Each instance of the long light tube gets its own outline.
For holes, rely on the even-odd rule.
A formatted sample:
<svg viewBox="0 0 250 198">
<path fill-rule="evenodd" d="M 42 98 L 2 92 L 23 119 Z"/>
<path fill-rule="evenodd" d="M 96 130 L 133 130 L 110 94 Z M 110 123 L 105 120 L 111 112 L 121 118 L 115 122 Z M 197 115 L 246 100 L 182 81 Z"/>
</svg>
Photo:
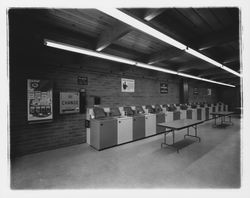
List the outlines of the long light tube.
<svg viewBox="0 0 250 198">
<path fill-rule="evenodd" d="M 104 13 L 113 17 L 133 27 L 150 35 L 158 39 L 175 47 L 181 50 L 185 50 L 186 52 L 212 64 L 225 70 L 237 76 L 241 77 L 241 74 L 240 74 L 229 68 L 210 58 L 202 54 L 197 51 L 192 49 L 187 46 L 168 36 L 155 29 L 140 21 L 115 8 L 101 8 L 97 10 L 99 10 Z"/>
<path fill-rule="evenodd" d="M 216 61 L 215 61 L 212 59 L 192 49 L 191 48 L 187 48 L 185 51 L 188 53 L 197 57 L 214 65 L 221 68 L 222 66 L 222 64 L 221 64 Z"/>
<path fill-rule="evenodd" d="M 100 8 L 102 9 L 97 9 L 129 25 L 154 37 L 160 40 L 182 50 L 186 49 L 186 47 L 185 45 L 166 35 L 155 29 L 136 19 L 124 13 L 117 9 L 113 8 Z"/>
<path fill-rule="evenodd" d="M 137 61 L 136 66 L 148 69 L 150 69 L 166 73 L 173 74 L 177 75 L 179 73 L 175 71 L 162 68 L 147 64 L 138 62 Z"/>
<path fill-rule="evenodd" d="M 206 81 L 209 82 L 222 85 L 232 87 L 236 87 L 233 85 L 227 84 L 202 78 L 187 74 L 174 71 L 147 64 L 124 58 L 99 52 L 98 52 L 84 48 L 77 47 L 67 44 L 57 42 L 46 39 L 45 38 L 44 43 L 45 45 L 51 47 L 64 50 L 78 53 L 86 55 L 95 57 L 109 60 L 113 61 L 127 64 L 135 66 L 162 72 L 166 73 L 173 74 L 198 80 Z"/>
<path fill-rule="evenodd" d="M 217 84 L 231 87 L 237 87 L 234 85 L 232 85 L 220 82 L 207 79 L 203 78 L 200 79 L 203 81 L 204 81 Z"/>
<path fill-rule="evenodd" d="M 198 77 L 191 75 L 183 73 L 178 72 L 178 74 L 177 75 L 185 77 L 194 79 L 202 81 L 210 82 L 211 83 L 218 84 L 230 87 L 236 87 L 233 85 L 220 82 L 207 79 L 199 77 Z"/>
<path fill-rule="evenodd" d="M 223 65 L 222 64 L 222 69 L 223 69 L 231 73 L 240 77 L 242 77 L 242 75 L 235 71 Z"/>
<path fill-rule="evenodd" d="M 178 75 L 184 77 L 190 78 L 194 79 L 201 80 L 202 78 L 191 75 L 183 73 L 178 72 Z"/>
<path fill-rule="evenodd" d="M 131 65 L 135 65 L 136 63 L 137 62 L 124 58 L 115 56 L 102 53 L 101 53 L 83 48 L 78 47 L 67 44 L 57 42 L 53 41 L 52 41 L 45 39 L 44 42 L 44 44 L 50 47 L 52 47 L 65 50 L 68 51 L 79 53 L 83 54 L 100 58 L 105 59 L 111 60 L 117 62 L 119 62 Z"/>
</svg>

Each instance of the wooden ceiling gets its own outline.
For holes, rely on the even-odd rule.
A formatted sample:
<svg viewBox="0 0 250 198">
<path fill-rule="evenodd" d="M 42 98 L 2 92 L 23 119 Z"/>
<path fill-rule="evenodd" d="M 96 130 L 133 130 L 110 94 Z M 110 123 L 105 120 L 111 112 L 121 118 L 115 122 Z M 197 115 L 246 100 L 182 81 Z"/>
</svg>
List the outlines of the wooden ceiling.
<svg viewBox="0 0 250 198">
<path fill-rule="evenodd" d="M 46 24 L 58 28 L 62 32 L 72 32 L 72 35 L 77 34 L 79 39 L 85 41 L 82 46 L 91 49 L 127 58 L 165 68 L 223 82 L 239 85 L 240 78 L 186 53 L 165 43 L 105 14 L 98 10 L 94 9 L 31 9 L 27 11 L 32 18 L 42 24 Z M 240 73 L 240 37 L 239 18 L 240 14 L 238 8 L 166 8 L 152 9 L 139 8 L 135 9 L 120 9 L 124 12 L 143 21 L 152 27 L 215 60 Z"/>
</svg>

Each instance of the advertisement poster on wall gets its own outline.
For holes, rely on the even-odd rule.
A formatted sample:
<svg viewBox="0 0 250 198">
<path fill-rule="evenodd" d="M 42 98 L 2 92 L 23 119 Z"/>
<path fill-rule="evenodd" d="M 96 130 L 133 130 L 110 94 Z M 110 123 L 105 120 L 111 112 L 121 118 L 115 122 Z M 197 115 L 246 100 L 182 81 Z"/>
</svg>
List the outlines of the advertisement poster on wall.
<svg viewBox="0 0 250 198">
<path fill-rule="evenodd" d="M 53 103 L 52 99 L 53 93 L 52 81 L 48 80 L 47 80 L 28 79 L 27 82 L 27 118 L 29 122 L 31 122 L 48 121 L 53 119 Z"/>
<path fill-rule="evenodd" d="M 79 113 L 80 111 L 79 104 L 80 106 L 79 97 L 79 92 L 60 92 L 60 114 L 66 114 L 75 113 Z"/>
<path fill-rule="evenodd" d="M 160 93 L 163 94 L 167 94 L 168 92 L 168 84 L 166 83 L 160 83 Z"/>
<path fill-rule="evenodd" d="M 135 80 L 131 79 L 127 79 L 123 78 L 121 80 L 121 91 L 124 92 L 134 92 L 135 88 Z"/>
</svg>

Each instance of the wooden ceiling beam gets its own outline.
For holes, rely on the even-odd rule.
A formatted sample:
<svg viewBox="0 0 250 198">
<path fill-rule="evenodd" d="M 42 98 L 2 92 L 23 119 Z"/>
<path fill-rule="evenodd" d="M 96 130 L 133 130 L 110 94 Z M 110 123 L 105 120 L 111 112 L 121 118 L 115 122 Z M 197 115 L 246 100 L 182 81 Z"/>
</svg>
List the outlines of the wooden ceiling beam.
<svg viewBox="0 0 250 198">
<path fill-rule="evenodd" d="M 181 66 L 178 68 L 178 72 L 188 72 L 186 71 L 194 69 L 201 70 L 206 70 L 211 67 L 207 64 L 202 64 L 194 62 L 196 61 L 191 61 L 187 63 L 184 64 L 186 65 Z"/>
<path fill-rule="evenodd" d="M 210 69 L 206 70 L 199 74 L 199 77 L 203 77 L 219 74 L 223 74 L 227 73 L 227 71 L 220 69 L 221 70 L 217 69 Z"/>
<path fill-rule="evenodd" d="M 230 42 L 238 39 L 238 34 L 237 31 L 239 30 L 235 28 L 237 27 L 231 27 L 222 31 L 212 34 L 208 35 L 199 41 L 197 45 L 200 51 L 209 49 L 215 46 L 224 45 L 222 44 L 228 43 Z"/>
<path fill-rule="evenodd" d="M 229 57 L 225 59 L 224 58 L 223 64 L 226 64 L 238 61 L 239 59 L 239 57 L 237 56 L 232 56 L 234 57 Z"/>
<path fill-rule="evenodd" d="M 184 54 L 186 52 L 175 48 L 169 48 L 167 49 L 153 54 L 149 57 L 147 62 L 149 63 L 147 64 L 154 64 L 162 61 L 169 60 L 173 58 L 178 57 Z"/>
<path fill-rule="evenodd" d="M 100 36 L 97 42 L 96 50 L 99 51 L 101 51 L 113 43 L 117 40 L 121 38 L 133 30 L 133 28 L 126 24 L 119 21 L 111 27 L 108 27 Z M 149 9 L 144 16 L 144 18 L 146 17 L 148 22 L 160 14 L 165 10 L 163 9 L 153 9 L 151 10 Z"/>
<path fill-rule="evenodd" d="M 99 51 L 101 51 L 107 47 L 115 41 L 119 39 L 131 31 L 131 27 L 123 23 L 117 22 L 116 24 L 111 27 L 109 27 L 102 33 L 97 42 L 96 50 Z"/>
<path fill-rule="evenodd" d="M 210 77 L 212 78 L 210 79 L 217 80 L 222 79 L 220 80 L 227 79 L 239 78 L 233 75 L 223 74 L 218 74 Z"/>
<path fill-rule="evenodd" d="M 164 9 L 160 8 L 155 8 L 157 9 L 150 9 L 146 10 L 146 12 L 144 16 L 144 20 L 149 21 L 153 19 L 159 15 L 164 12 Z"/>
<path fill-rule="evenodd" d="M 226 80 L 221 80 L 225 83 L 237 85 L 241 85 L 239 84 L 241 83 L 239 79 L 228 79 Z"/>
</svg>

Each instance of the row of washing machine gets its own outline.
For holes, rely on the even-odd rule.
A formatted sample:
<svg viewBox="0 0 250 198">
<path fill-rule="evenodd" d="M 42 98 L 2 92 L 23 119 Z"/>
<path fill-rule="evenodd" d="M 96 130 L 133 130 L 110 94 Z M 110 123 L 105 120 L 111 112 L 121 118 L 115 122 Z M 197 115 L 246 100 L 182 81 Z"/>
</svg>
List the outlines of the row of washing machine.
<svg viewBox="0 0 250 198">
<path fill-rule="evenodd" d="M 215 111 L 224 110 L 225 104 L 205 104 L 203 105 L 157 105 L 135 106 L 103 108 L 99 107 L 89 108 L 87 111 L 87 119 L 90 123 L 90 127 L 87 130 L 87 143 L 93 147 L 98 150 L 129 142 L 134 141 L 147 137 L 158 134 L 162 132 L 162 128 L 157 126 L 158 123 L 166 122 L 170 122 L 174 120 L 185 119 L 203 120 L 211 118 L 210 113 Z"/>
</svg>

